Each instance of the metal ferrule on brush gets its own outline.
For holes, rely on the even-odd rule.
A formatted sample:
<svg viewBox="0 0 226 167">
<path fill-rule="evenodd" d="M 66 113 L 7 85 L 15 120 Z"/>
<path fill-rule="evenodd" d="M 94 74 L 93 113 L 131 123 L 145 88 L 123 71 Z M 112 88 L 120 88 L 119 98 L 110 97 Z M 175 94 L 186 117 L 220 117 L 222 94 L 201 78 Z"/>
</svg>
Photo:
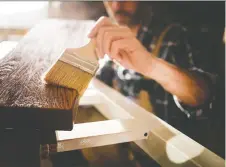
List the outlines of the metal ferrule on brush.
<svg viewBox="0 0 226 167">
<path fill-rule="evenodd" d="M 59 60 L 76 67 L 81 69 L 91 74 L 92 75 L 94 75 L 97 70 L 99 66 L 99 64 L 95 62 L 90 62 L 92 61 L 82 59 L 82 57 L 77 55 L 77 54 L 74 53 L 72 54 L 65 51 L 63 55 Z"/>
</svg>

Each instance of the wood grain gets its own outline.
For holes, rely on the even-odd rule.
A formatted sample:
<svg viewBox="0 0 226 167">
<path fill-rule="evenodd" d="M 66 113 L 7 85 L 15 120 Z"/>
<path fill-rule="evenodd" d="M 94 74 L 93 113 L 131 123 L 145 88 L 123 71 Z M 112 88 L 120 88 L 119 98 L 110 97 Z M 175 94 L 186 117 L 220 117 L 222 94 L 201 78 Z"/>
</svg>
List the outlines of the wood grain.
<svg viewBox="0 0 226 167">
<path fill-rule="evenodd" d="M 42 78 L 45 73 L 57 60 L 61 55 L 65 48 L 79 47 L 85 45 L 88 39 L 86 36 L 94 22 L 92 21 L 69 21 L 52 19 L 50 20 L 46 20 L 41 22 L 32 29 L 27 34 L 9 54 L 0 60 L 0 128 L 40 128 L 58 130 L 71 130 L 73 123 L 73 117 L 77 109 L 77 103 L 79 98 L 77 93 L 75 90 L 58 87 L 45 84 Z"/>
</svg>

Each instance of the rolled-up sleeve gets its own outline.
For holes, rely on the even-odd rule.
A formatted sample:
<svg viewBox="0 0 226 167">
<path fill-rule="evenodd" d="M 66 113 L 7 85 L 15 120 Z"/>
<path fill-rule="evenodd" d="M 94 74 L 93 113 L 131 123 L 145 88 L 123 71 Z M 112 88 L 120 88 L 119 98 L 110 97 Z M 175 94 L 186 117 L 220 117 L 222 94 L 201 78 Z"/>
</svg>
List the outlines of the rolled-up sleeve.
<svg viewBox="0 0 226 167">
<path fill-rule="evenodd" d="M 215 96 L 216 83 L 218 79 L 218 75 L 216 75 L 216 71 L 212 68 L 214 67 L 211 63 L 215 62 L 207 62 L 214 60 L 213 58 L 214 52 L 211 52 L 211 48 L 209 49 L 202 46 L 209 46 L 208 44 L 209 40 L 203 40 L 203 35 L 195 37 L 193 34 L 191 39 L 190 34 L 186 28 L 180 28 L 176 29 L 177 35 L 172 37 L 177 40 L 174 40 L 176 44 L 175 46 L 171 46 L 170 50 L 171 56 L 171 62 L 179 67 L 192 73 L 204 79 L 210 91 L 210 95 L 208 99 L 201 105 L 196 107 L 192 107 L 188 105 L 184 104 L 174 95 L 172 94 L 173 100 L 178 108 L 190 118 L 195 117 L 202 117 L 208 115 L 208 111 L 212 111 L 212 104 L 215 100 Z M 197 34 L 200 34 L 199 30 Z M 201 41 L 197 41 L 198 38 Z"/>
<path fill-rule="evenodd" d="M 215 92 L 216 84 L 218 76 L 215 74 L 210 73 L 206 72 L 201 69 L 194 67 L 193 67 L 189 69 L 190 72 L 198 74 L 200 77 L 204 78 L 204 79 L 207 84 L 210 91 L 210 96 L 207 101 L 203 104 L 199 106 L 195 107 L 192 107 L 184 104 L 176 97 L 178 96 L 173 95 L 173 98 L 176 105 L 180 110 L 186 114 L 188 118 L 201 117 L 205 116 L 209 113 L 208 112 L 212 110 L 212 104 L 215 99 Z"/>
</svg>

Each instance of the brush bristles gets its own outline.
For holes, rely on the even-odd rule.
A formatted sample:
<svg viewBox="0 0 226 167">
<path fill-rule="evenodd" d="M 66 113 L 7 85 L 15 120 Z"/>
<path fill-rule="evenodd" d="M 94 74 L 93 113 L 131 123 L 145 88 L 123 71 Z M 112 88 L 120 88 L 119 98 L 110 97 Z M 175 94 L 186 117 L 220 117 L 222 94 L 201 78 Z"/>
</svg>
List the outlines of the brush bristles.
<svg viewBox="0 0 226 167">
<path fill-rule="evenodd" d="M 44 78 L 44 80 L 48 83 L 74 89 L 78 91 L 79 95 L 82 95 L 87 88 L 93 76 L 93 75 L 76 67 L 58 60 L 46 74 Z"/>
</svg>

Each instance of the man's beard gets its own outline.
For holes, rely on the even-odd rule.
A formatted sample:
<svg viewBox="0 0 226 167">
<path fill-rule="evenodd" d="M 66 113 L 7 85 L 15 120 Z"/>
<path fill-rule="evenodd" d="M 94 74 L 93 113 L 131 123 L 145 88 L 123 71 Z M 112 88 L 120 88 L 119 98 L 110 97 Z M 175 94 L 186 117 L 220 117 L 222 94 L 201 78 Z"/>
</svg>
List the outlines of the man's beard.
<svg viewBox="0 0 226 167">
<path fill-rule="evenodd" d="M 135 15 L 136 17 L 136 12 L 133 14 L 127 12 L 122 10 L 118 10 L 120 11 L 115 12 L 115 16 L 120 15 L 124 16 L 124 17 L 128 18 L 128 19 L 121 22 L 118 24 L 128 25 L 126 26 L 132 27 L 138 24 L 139 24 L 139 22 L 136 18 Z"/>
</svg>

